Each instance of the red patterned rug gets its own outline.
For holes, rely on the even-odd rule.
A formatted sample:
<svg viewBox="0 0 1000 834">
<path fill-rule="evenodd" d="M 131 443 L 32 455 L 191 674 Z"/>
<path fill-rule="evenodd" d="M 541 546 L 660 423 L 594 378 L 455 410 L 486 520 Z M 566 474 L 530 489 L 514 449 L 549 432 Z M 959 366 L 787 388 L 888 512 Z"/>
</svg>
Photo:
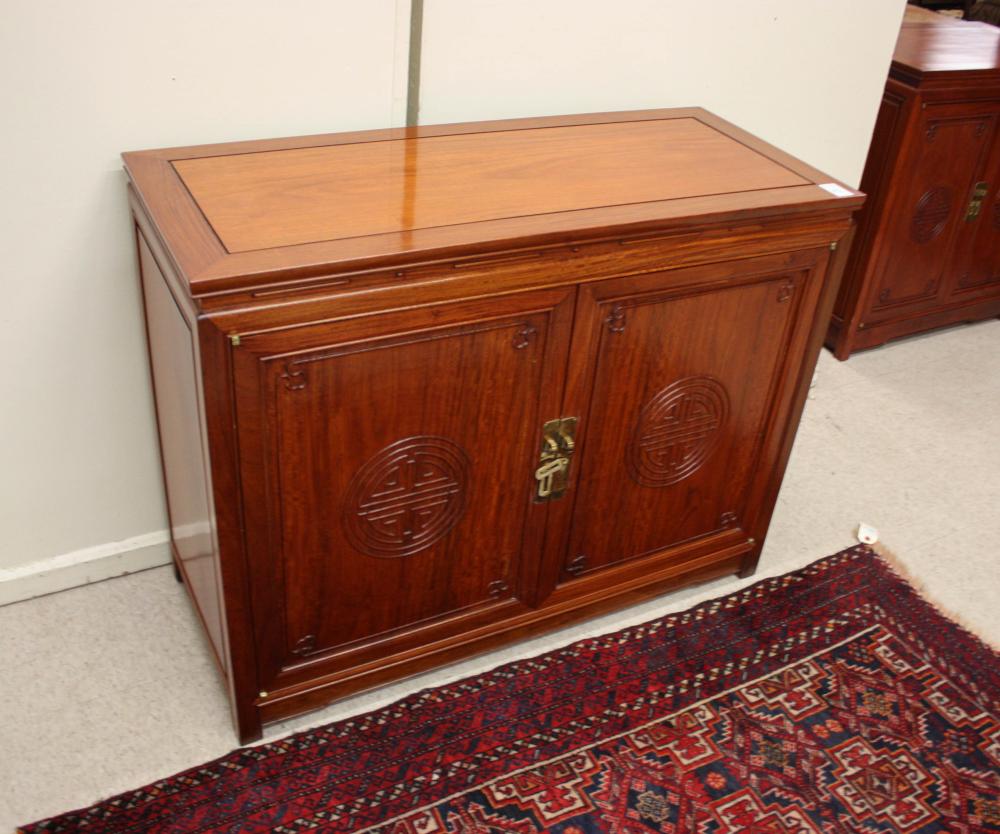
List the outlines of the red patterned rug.
<svg viewBox="0 0 1000 834">
<path fill-rule="evenodd" d="M 959 834 L 1000 831 L 1000 655 L 937 612 L 866 546 L 855 547 L 801 569 L 683 612 L 412 696 L 384 709 L 259 747 L 237 750 L 224 758 L 91 807 L 26 827 L 24 832 L 378 832 L 382 834 L 587 834 L 591 832 L 693 834 L 811 834 L 944 831 Z"/>
</svg>

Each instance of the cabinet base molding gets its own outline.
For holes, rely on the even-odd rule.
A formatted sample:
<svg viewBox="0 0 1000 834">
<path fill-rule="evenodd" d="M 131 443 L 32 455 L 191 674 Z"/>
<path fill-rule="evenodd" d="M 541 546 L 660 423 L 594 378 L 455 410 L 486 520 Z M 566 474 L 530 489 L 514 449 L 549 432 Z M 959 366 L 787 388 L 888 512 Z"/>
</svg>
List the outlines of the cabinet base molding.
<svg viewBox="0 0 1000 834">
<path fill-rule="evenodd" d="M 717 552 L 682 564 L 644 582 L 609 591 L 607 595 L 593 594 L 591 599 L 573 600 L 504 623 L 502 628 L 464 636 L 461 640 L 425 647 L 414 657 L 388 658 L 382 662 L 329 679 L 316 680 L 303 689 L 269 693 L 257 702 L 262 724 L 268 724 L 312 711 L 339 699 L 435 668 L 462 660 L 629 606 L 636 605 L 679 588 L 739 573 L 752 546 L 731 548 L 731 555 Z"/>
<path fill-rule="evenodd" d="M 878 347 L 894 340 L 950 326 L 973 323 L 1000 316 L 1000 298 L 970 302 L 961 306 L 955 306 L 896 320 L 869 324 L 864 323 L 849 337 L 842 336 L 844 329 L 843 321 L 836 315 L 832 316 L 827 337 L 827 344 L 832 346 L 832 351 L 838 359 L 845 360 L 855 351 Z"/>
<path fill-rule="evenodd" d="M 864 196 L 713 115 L 696 108 L 421 127 L 126 154 L 172 541 L 178 568 L 223 670 L 240 741 L 257 740 L 264 726 L 353 694 L 720 575 L 753 573 L 761 552 L 843 268 L 844 239 Z"/>
</svg>

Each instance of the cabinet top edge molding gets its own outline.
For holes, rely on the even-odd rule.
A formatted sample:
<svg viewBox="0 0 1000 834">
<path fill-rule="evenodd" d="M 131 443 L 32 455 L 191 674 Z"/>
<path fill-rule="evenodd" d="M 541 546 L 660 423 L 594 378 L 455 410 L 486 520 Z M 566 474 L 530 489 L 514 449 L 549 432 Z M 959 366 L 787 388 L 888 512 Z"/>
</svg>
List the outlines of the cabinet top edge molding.
<svg viewBox="0 0 1000 834">
<path fill-rule="evenodd" d="M 926 76 L 942 76 L 953 73 L 978 74 L 1000 82 L 1000 28 L 985 23 L 961 21 L 944 18 L 942 23 L 906 23 L 901 27 L 894 52 L 890 73 L 895 77 L 916 83 Z"/>
<path fill-rule="evenodd" d="M 496 250 L 645 233 L 710 221 L 733 222 L 795 212 L 847 215 L 864 200 L 860 193 L 699 107 L 521 119 L 390 129 L 130 152 L 122 155 L 136 197 L 194 296 L 229 291 L 314 274 L 453 258 Z"/>
</svg>

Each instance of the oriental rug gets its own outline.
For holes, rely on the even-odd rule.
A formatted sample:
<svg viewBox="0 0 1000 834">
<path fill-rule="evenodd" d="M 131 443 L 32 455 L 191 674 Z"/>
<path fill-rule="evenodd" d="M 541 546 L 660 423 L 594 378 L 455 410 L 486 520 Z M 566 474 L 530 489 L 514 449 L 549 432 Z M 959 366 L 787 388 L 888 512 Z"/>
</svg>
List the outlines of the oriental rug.
<svg viewBox="0 0 1000 834">
<path fill-rule="evenodd" d="M 26 827 L 24 832 L 368 832 L 382 834 L 588 834 L 593 831 L 620 834 L 811 834 L 944 831 L 965 834 L 1000 831 L 1000 656 L 936 610 L 871 549 L 859 545 L 782 577 L 766 579 L 730 595 L 618 633 L 591 639 L 446 686 L 423 691 L 375 712 L 250 748 L 93 806 Z"/>
</svg>

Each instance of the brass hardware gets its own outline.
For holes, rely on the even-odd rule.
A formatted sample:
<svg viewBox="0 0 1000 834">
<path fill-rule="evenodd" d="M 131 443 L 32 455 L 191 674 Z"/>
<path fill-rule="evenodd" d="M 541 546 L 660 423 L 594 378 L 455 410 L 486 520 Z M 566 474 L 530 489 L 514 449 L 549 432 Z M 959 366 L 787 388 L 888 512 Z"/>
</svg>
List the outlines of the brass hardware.
<svg viewBox="0 0 1000 834">
<path fill-rule="evenodd" d="M 241 344 L 241 340 L 240 335 L 234 334 L 229 336 L 230 341 L 232 346 L 235 347 L 239 346 Z"/>
<path fill-rule="evenodd" d="M 539 499 L 546 499 L 558 497 L 564 492 L 565 488 L 566 475 L 569 464 L 569 459 L 565 457 L 557 457 L 544 463 L 535 470 L 535 477 L 538 483 L 537 493 Z"/>
<path fill-rule="evenodd" d="M 970 222 L 976 219 L 980 214 L 982 203 L 989 190 L 989 184 L 984 181 L 980 181 L 975 185 L 965 218 L 966 222 Z"/>
<path fill-rule="evenodd" d="M 838 242 L 835 241 L 830 243 L 829 247 L 831 251 L 836 251 L 838 247 Z"/>
<path fill-rule="evenodd" d="M 534 473 L 536 481 L 536 500 L 546 500 L 561 497 L 567 488 L 571 459 L 575 451 L 575 435 L 577 418 L 571 417 L 549 421 L 544 424 L 540 450 L 539 464 Z"/>
<path fill-rule="evenodd" d="M 568 420 L 560 421 L 557 429 L 558 441 L 558 446 L 565 451 L 566 455 L 572 455 L 575 450 L 575 438 L 576 418 L 569 418 Z"/>
<path fill-rule="evenodd" d="M 259 693 L 259 697 L 264 698 L 268 697 L 269 693 L 266 691 L 260 691 Z"/>
</svg>

